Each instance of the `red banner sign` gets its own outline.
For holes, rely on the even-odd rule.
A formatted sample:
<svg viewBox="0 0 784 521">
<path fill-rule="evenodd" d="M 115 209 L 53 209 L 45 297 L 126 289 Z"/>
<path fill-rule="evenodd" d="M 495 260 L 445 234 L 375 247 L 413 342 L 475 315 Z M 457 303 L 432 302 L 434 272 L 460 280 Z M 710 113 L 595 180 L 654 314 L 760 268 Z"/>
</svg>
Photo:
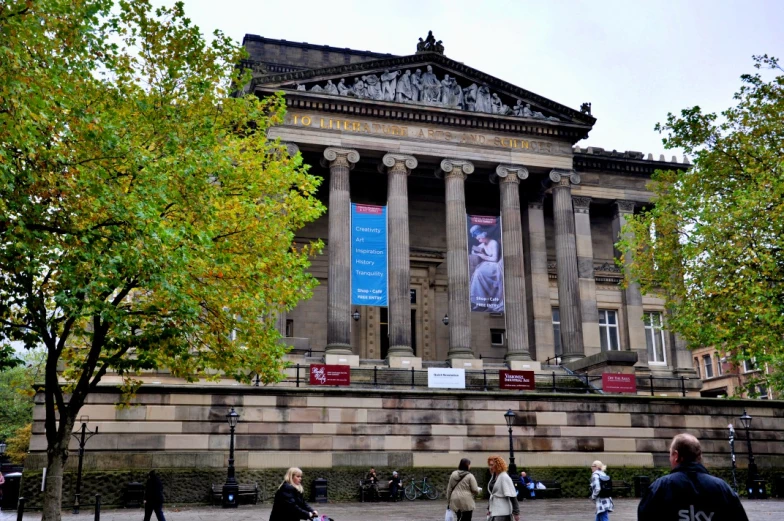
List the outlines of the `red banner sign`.
<svg viewBox="0 0 784 521">
<path fill-rule="evenodd" d="M 310 385 L 345 386 L 350 385 L 350 366 L 346 365 L 311 364 L 310 369 Z"/>
<path fill-rule="evenodd" d="M 634 374 L 603 373 L 602 376 L 603 391 L 613 393 L 637 393 L 636 382 L 636 378 Z"/>
<path fill-rule="evenodd" d="M 530 390 L 535 390 L 535 371 L 524 371 L 502 370 L 499 372 L 500 388 L 503 389 Z"/>
</svg>

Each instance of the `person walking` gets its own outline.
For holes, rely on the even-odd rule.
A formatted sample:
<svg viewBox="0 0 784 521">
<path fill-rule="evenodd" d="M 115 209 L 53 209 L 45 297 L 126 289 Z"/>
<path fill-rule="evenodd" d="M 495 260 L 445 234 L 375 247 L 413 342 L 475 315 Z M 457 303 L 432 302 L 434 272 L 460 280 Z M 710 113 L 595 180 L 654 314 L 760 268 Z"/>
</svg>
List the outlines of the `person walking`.
<svg viewBox="0 0 784 521">
<path fill-rule="evenodd" d="M 457 521 L 472 521 L 472 517 L 475 506 L 475 502 L 474 498 L 480 491 L 475 478 L 470 471 L 470 460 L 466 458 L 462 458 L 459 463 L 458 469 L 453 472 L 450 477 L 446 494 L 447 496 L 448 508 L 455 512 Z"/>
<path fill-rule="evenodd" d="M 294 521 L 312 519 L 318 517 L 318 512 L 305 502 L 303 494 L 302 479 L 302 470 L 298 468 L 289 468 L 284 477 L 284 479 L 275 494 L 269 521 Z"/>
<path fill-rule="evenodd" d="M 513 521 L 519 521 L 519 504 L 517 498 L 517 493 L 512 480 L 507 473 L 508 466 L 505 460 L 499 456 L 495 455 L 489 457 L 487 463 L 492 476 L 488 486 L 489 499 L 487 516 L 489 521 Z"/>
<path fill-rule="evenodd" d="M 696 520 L 725 521 L 749 521 L 738 496 L 725 481 L 710 475 L 702 463 L 701 445 L 697 438 L 689 434 L 683 433 L 675 436 L 671 442 L 669 458 L 672 473 L 658 479 L 651 485 L 638 506 L 638 521 Z"/>
<path fill-rule="evenodd" d="M 145 486 L 145 498 L 144 502 L 145 510 L 144 521 L 150 521 L 153 511 L 158 521 L 166 521 L 162 510 L 164 501 L 163 486 L 162 482 L 156 470 L 152 470 L 148 473 L 148 477 Z"/>
<path fill-rule="evenodd" d="M 591 468 L 592 472 L 590 481 L 591 495 L 590 499 L 595 501 L 596 513 L 595 521 L 609 521 L 609 512 L 613 511 L 614 505 L 611 497 L 601 497 L 600 493 L 602 488 L 601 485 L 602 480 L 610 480 L 605 472 L 607 467 L 601 461 L 597 460 L 592 463 Z"/>
</svg>

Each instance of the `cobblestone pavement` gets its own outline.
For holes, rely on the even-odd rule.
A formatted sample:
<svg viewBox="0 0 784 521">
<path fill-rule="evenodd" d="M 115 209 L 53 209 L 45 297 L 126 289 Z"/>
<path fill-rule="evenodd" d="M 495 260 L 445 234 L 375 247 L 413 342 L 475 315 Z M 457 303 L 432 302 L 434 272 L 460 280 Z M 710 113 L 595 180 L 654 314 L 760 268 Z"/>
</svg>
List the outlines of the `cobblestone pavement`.
<svg viewBox="0 0 784 521">
<path fill-rule="evenodd" d="M 430 501 L 419 500 L 414 502 L 382 503 L 346 503 L 319 505 L 312 504 L 321 514 L 325 514 L 339 521 L 439 521 L 443 519 L 446 504 L 444 500 Z M 592 501 L 578 499 L 526 501 L 521 506 L 523 521 L 590 521 L 594 518 Z M 167 504 L 164 511 L 167 521 L 267 521 L 272 506 L 267 503 L 256 506 L 242 506 L 236 510 L 224 510 L 220 508 L 200 507 L 179 507 Z M 750 521 L 780 521 L 784 519 L 784 500 L 743 501 Z M 611 521 L 636 521 L 637 499 L 617 499 L 615 503 L 615 510 L 611 515 Z M 102 510 L 101 521 L 143 521 L 143 510 Z M 63 521 L 93 521 L 93 512 L 85 509 L 81 515 L 73 515 L 69 512 L 63 512 Z M 3 511 L 0 515 L 0 521 L 16 521 L 16 513 Z M 27 521 L 40 520 L 41 512 L 29 512 L 23 517 Z M 477 514 L 483 514 L 484 503 L 479 501 Z M 484 519 L 484 515 L 476 515 L 475 520 L 480 521 Z"/>
</svg>

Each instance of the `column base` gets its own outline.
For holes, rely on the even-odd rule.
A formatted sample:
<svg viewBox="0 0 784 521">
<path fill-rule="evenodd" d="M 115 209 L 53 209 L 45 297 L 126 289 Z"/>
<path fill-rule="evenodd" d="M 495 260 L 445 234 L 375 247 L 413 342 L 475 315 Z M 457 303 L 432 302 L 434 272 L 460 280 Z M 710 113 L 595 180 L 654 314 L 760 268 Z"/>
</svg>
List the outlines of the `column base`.
<svg viewBox="0 0 784 521">
<path fill-rule="evenodd" d="M 417 369 L 417 370 L 422 368 L 422 359 L 418 357 L 410 356 L 404 356 L 390 355 L 387 360 L 390 368 Z"/>
<path fill-rule="evenodd" d="M 331 354 L 350 355 L 354 353 L 350 344 L 340 343 L 334 343 L 328 344 L 325 348 L 325 354 Z"/>
<path fill-rule="evenodd" d="M 520 371 L 530 371 L 541 372 L 541 362 L 537 361 L 529 360 L 507 360 L 507 364 L 511 370 Z"/>
<path fill-rule="evenodd" d="M 358 355 L 348 354 L 337 354 L 330 352 L 325 355 L 325 363 L 328 365 L 347 365 L 351 367 L 359 367 L 360 360 Z"/>
<path fill-rule="evenodd" d="M 388 351 L 387 358 L 394 357 L 416 357 L 411 346 L 403 345 L 394 345 L 389 347 Z"/>
<path fill-rule="evenodd" d="M 532 359 L 529 352 L 516 352 L 510 353 L 508 352 L 505 356 L 505 363 L 513 360 L 518 361 L 531 361 Z"/>
<path fill-rule="evenodd" d="M 452 368 L 475 369 L 483 369 L 483 359 L 467 358 L 453 358 L 446 360 Z"/>
</svg>

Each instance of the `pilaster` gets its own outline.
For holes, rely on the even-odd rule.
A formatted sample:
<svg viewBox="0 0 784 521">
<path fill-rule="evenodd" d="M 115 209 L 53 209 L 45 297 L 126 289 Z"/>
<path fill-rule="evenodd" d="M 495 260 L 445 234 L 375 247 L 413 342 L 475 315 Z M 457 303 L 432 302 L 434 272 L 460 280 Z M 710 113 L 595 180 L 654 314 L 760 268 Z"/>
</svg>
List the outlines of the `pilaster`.
<svg viewBox="0 0 784 521">
<path fill-rule="evenodd" d="M 555 350 L 552 321 L 552 308 L 550 298 L 550 289 L 547 265 L 547 254 L 543 205 L 543 194 L 537 194 L 528 202 L 527 213 L 528 247 L 524 252 L 527 260 L 525 265 L 529 290 L 527 296 L 529 345 L 535 350 L 536 361 L 543 362 L 547 359 L 555 356 Z"/>
</svg>

